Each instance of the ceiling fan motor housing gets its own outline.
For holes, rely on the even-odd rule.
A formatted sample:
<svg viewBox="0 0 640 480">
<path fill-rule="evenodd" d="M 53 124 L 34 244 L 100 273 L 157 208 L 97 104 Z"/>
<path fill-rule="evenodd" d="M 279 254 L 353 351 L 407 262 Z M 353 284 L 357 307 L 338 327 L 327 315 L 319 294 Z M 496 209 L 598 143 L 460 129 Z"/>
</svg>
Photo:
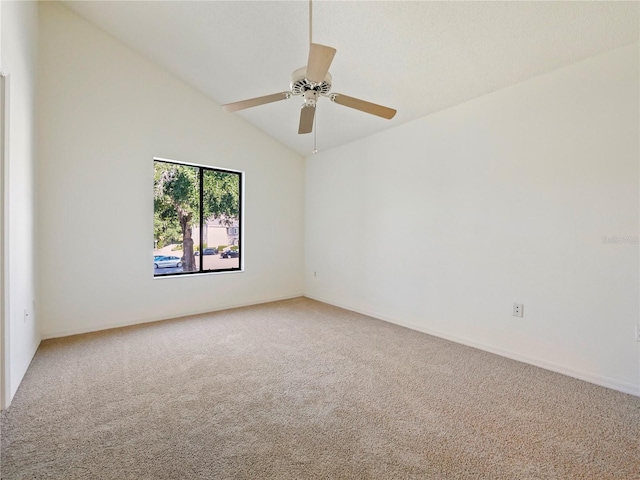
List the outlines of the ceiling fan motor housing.
<svg viewBox="0 0 640 480">
<path fill-rule="evenodd" d="M 332 78 L 329 72 L 326 74 L 324 81 L 318 84 L 310 81 L 306 76 L 306 66 L 293 72 L 290 87 L 293 95 L 303 95 L 308 91 L 314 91 L 319 95 L 327 95 L 331 88 L 331 84 Z"/>
</svg>

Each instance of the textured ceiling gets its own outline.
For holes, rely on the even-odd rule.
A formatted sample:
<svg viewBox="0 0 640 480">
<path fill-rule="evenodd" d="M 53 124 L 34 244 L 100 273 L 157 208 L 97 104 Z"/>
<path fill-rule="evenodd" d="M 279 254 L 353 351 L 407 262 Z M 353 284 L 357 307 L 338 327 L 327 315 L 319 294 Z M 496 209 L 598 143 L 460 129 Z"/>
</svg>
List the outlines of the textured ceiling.
<svg viewBox="0 0 640 480">
<path fill-rule="evenodd" d="M 331 70 L 334 91 L 398 109 L 398 115 L 390 121 L 356 111 L 320 98 L 317 112 L 317 149 L 325 150 L 429 114 L 597 54 L 639 40 L 639 2 L 478 2 L 322 1 L 313 2 L 313 41 L 338 49 Z M 221 104 L 288 90 L 291 72 L 306 64 L 308 52 L 308 1 L 257 1 L 63 2 L 67 7 L 202 91 Z M 234 113 L 306 157 L 313 151 L 313 134 L 297 135 L 301 97 L 294 98 Z"/>
</svg>

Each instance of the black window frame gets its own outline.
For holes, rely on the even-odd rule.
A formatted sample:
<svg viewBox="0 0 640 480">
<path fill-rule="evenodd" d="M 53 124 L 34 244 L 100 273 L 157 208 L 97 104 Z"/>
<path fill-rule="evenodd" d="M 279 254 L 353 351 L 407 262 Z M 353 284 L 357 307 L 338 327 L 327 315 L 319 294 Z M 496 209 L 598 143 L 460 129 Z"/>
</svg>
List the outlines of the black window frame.
<svg viewBox="0 0 640 480">
<path fill-rule="evenodd" d="M 198 224 L 199 228 L 199 248 L 200 254 L 196 256 L 198 263 L 198 270 L 190 272 L 177 272 L 162 274 L 153 273 L 154 279 L 161 278 L 167 278 L 183 276 L 204 275 L 224 273 L 244 272 L 243 253 L 244 230 L 243 226 L 244 194 L 244 188 L 245 172 L 238 170 L 197 164 L 166 159 L 165 158 L 153 157 L 154 171 L 156 162 L 190 167 L 198 169 L 199 188 L 199 203 L 200 203 Z M 203 270 L 204 257 L 203 253 L 204 235 L 204 208 L 202 207 L 204 198 L 204 184 L 203 180 L 205 171 L 212 171 L 238 175 L 238 245 L 238 267 L 210 270 Z"/>
</svg>

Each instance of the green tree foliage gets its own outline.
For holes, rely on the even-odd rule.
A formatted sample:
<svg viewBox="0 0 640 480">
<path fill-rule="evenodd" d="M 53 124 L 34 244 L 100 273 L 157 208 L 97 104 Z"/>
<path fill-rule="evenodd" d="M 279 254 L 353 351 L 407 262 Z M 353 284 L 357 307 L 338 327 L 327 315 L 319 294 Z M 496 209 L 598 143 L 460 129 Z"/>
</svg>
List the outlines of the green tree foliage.
<svg viewBox="0 0 640 480">
<path fill-rule="evenodd" d="M 168 245 L 180 243 L 182 239 L 182 232 L 177 218 L 169 218 L 163 217 L 159 211 L 155 211 L 154 216 L 154 237 L 156 241 L 156 248 L 162 248 Z"/>
<path fill-rule="evenodd" d="M 239 219 L 239 175 L 217 171 L 205 170 L 203 178 L 204 187 L 203 192 L 204 214 L 204 219 L 214 218 L 219 219 L 228 226 Z"/>
<path fill-rule="evenodd" d="M 154 164 L 154 235 L 159 245 L 165 245 L 175 241 L 176 237 L 181 237 L 184 256 L 183 271 L 195 271 L 194 242 L 192 236 L 193 226 L 198 224 L 200 220 L 199 168 L 157 161 Z M 203 178 L 203 219 L 215 218 L 229 226 L 239 218 L 239 175 L 204 169 Z"/>
</svg>

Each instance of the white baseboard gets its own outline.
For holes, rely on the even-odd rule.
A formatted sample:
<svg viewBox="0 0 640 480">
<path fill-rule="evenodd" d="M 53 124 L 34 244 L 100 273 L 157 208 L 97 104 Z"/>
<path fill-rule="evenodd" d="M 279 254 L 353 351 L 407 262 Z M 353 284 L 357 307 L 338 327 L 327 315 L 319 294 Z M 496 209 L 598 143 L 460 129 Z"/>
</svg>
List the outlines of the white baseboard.
<svg viewBox="0 0 640 480">
<path fill-rule="evenodd" d="M 138 325 L 198 315 L 237 308 L 245 307 L 302 297 L 305 296 L 301 293 L 293 295 L 281 297 L 262 299 L 253 301 L 234 304 L 221 305 L 213 309 L 189 311 L 181 313 L 179 316 L 173 315 L 162 316 L 104 325 L 90 327 L 83 329 L 76 329 L 42 334 L 42 340 L 65 337 L 75 335 L 113 329 Z"/>
<path fill-rule="evenodd" d="M 611 389 L 640 397 L 640 385 L 625 382 L 593 373 L 578 370 L 565 366 L 552 363 L 540 358 L 529 357 L 498 347 L 477 342 L 471 339 L 464 338 L 396 320 L 387 316 L 331 301 L 323 298 L 305 294 L 308 298 L 362 314 L 367 316 L 411 329 L 417 331 L 492 353 L 548 370 Z"/>
</svg>

